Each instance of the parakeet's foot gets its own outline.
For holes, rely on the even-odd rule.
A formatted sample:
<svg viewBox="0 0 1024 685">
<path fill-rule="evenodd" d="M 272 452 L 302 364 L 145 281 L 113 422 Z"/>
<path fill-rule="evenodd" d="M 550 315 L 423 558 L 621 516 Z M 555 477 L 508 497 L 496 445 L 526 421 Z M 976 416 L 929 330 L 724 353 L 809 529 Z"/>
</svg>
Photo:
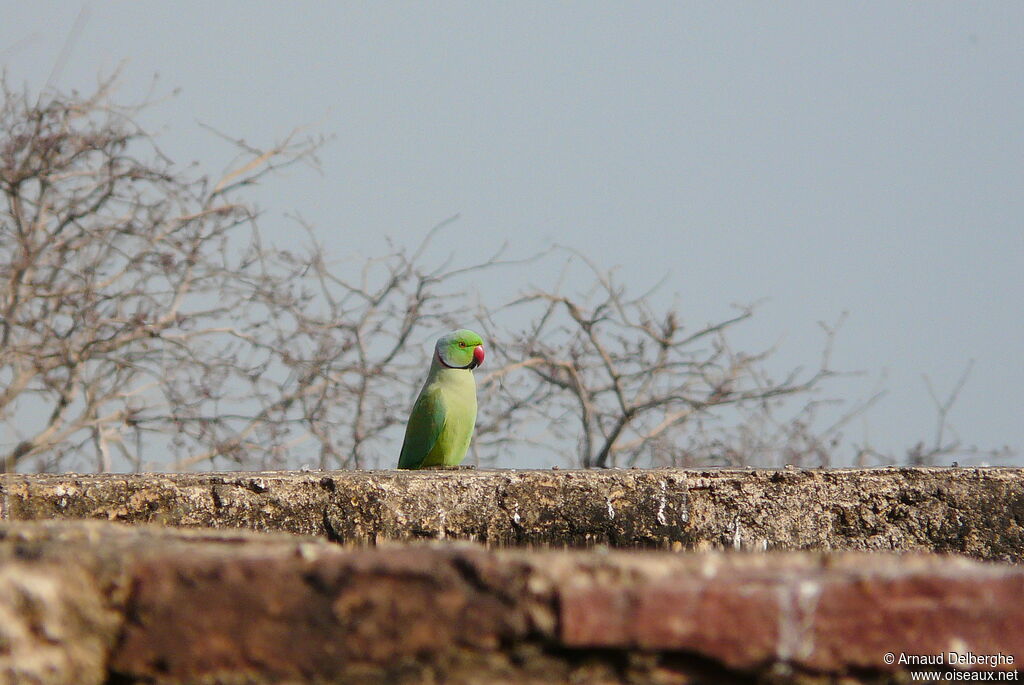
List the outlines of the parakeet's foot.
<svg viewBox="0 0 1024 685">
<path fill-rule="evenodd" d="M 424 467 L 420 470 L 472 470 L 476 469 L 476 465 L 433 465 Z"/>
</svg>

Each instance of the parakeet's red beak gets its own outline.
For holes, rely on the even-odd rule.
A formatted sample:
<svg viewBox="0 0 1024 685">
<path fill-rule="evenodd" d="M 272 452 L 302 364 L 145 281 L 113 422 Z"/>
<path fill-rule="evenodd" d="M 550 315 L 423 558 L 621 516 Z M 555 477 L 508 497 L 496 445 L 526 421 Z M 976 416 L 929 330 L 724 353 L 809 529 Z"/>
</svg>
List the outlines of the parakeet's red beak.
<svg viewBox="0 0 1024 685">
<path fill-rule="evenodd" d="M 478 345 L 474 348 L 473 355 L 473 364 L 471 368 L 479 367 L 483 363 L 485 356 L 484 349 L 482 345 Z"/>
</svg>

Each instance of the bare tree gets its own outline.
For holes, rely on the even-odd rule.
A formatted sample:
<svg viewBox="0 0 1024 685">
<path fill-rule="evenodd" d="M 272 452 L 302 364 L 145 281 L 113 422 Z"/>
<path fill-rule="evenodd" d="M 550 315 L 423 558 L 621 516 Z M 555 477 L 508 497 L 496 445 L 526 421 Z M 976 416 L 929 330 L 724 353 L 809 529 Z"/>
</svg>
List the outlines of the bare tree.
<svg viewBox="0 0 1024 685">
<path fill-rule="evenodd" d="M 0 365 L 0 416 L 8 431 L 1 461 L 7 470 L 38 456 L 37 468 L 55 468 L 92 447 L 95 469 L 109 470 L 115 450 L 140 467 L 140 452 L 129 447 L 128 437 L 174 426 L 194 437 L 206 437 L 202 409 L 222 400 L 229 375 L 222 363 L 240 360 L 236 341 L 251 341 L 253 333 L 244 311 L 259 295 L 286 281 L 288 273 L 268 273 L 255 234 L 238 230 L 256 220 L 255 210 L 235 198 L 239 190 L 296 161 L 311 161 L 318 141 L 293 135 L 268 150 L 243 149 L 246 158 L 216 182 L 179 170 L 156 148 L 152 137 L 134 121 L 140 107 L 118 107 L 110 102 L 113 80 L 102 81 L 94 95 L 35 99 L 2 83 L 0 158 Z"/>
<path fill-rule="evenodd" d="M 414 252 L 397 247 L 378 259 L 330 263 L 308 229 L 304 246 L 285 250 L 263 242 L 257 229 L 258 214 L 243 191 L 297 161 L 315 164 L 319 139 L 295 132 L 266 150 L 222 136 L 239 154 L 225 173 L 214 179 L 179 169 L 155 146 L 153 137 L 137 123 L 138 107 L 119 107 L 110 102 L 114 81 L 107 80 L 89 97 L 55 95 L 41 101 L 3 86 L 0 144 L 0 343 L 0 418 L 6 429 L 0 460 L 4 469 L 122 468 L 283 467 L 306 463 L 324 468 L 392 464 L 387 455 L 426 367 L 426 340 L 456 323 L 452 312 L 467 310 L 465 296 L 451 283 L 503 263 L 500 253 L 478 265 L 427 264 L 424 254 L 446 222 L 434 228 Z"/>
<path fill-rule="evenodd" d="M 90 98 L 55 97 L 41 104 L 4 86 L 0 179 L 5 206 L 0 218 L 0 377 L 3 383 L 0 412 L 9 433 L 2 464 L 9 470 L 38 455 L 37 469 L 65 467 L 92 450 L 92 468 L 108 470 L 116 453 L 141 469 L 146 449 L 158 452 L 157 464 L 187 468 L 221 457 L 246 465 L 285 465 L 291 448 L 312 438 L 320 444 L 320 465 L 360 465 L 363 442 L 397 419 L 375 412 L 383 398 L 374 389 L 388 379 L 413 328 L 432 319 L 432 290 L 445 276 L 416 270 L 400 250 L 384 259 L 384 282 L 371 286 L 366 265 L 359 283 L 350 285 L 328 273 L 318 247 L 301 256 L 262 245 L 255 229 L 256 210 L 236 196 L 268 174 L 298 161 L 313 161 L 318 140 L 294 134 L 265 151 L 235 141 L 241 156 L 220 179 L 194 178 L 173 166 L 134 119 L 140 108 L 115 107 L 109 100 L 114 81 L 105 81 Z M 404 318 L 389 347 L 381 348 L 381 329 Z"/>
<path fill-rule="evenodd" d="M 776 463 L 829 466 L 847 423 L 874 402 L 878 395 L 829 423 L 818 415 L 829 404 L 817 391 L 835 373 L 828 364 L 835 327 L 826 327 L 822 358 L 811 371 L 795 370 L 776 380 L 766 370 L 771 350 L 747 355 L 729 343 L 732 331 L 753 315 L 752 306 L 706 326 L 687 326 L 676 304 L 658 310 L 650 292 L 632 296 L 613 276 L 570 250 L 568 259 L 587 265 L 586 289 L 535 288 L 502 307 L 472 309 L 473 280 L 480 272 L 533 260 L 507 260 L 502 251 L 469 266 L 431 257 L 436 236 L 455 218 L 436 226 L 413 251 L 394 245 L 380 258 L 331 261 L 309 227 L 296 219 L 295 230 L 305 240 L 284 249 L 262 241 L 247 189 L 294 163 L 315 164 L 320 138 L 297 131 L 265 149 L 220 135 L 239 155 L 218 178 L 177 167 L 137 122 L 140 109 L 112 104 L 113 80 L 105 80 L 92 95 L 33 98 L 0 82 L 0 311 L 0 464 L 4 470 L 251 468 L 392 466 L 412 399 L 425 374 L 434 337 L 455 326 L 483 326 L 491 359 L 481 376 L 481 413 L 474 447 L 479 461 L 492 462 L 506 451 L 543 447 L 558 452 L 559 460 L 586 467 Z M 940 408 L 940 428 L 927 460 L 959 446 L 946 440 L 947 414 L 962 384 Z M 860 455 L 884 458 L 863 447 Z"/>
<path fill-rule="evenodd" d="M 452 267 L 451 258 L 432 265 L 424 257 L 439 232 L 458 218 L 453 217 L 432 228 L 413 252 L 395 246 L 384 256 L 345 265 L 328 263 L 324 249 L 311 239 L 306 254 L 272 253 L 272 259 L 283 260 L 288 282 L 301 289 L 300 295 L 284 298 L 269 291 L 261 294 L 257 327 L 263 331 L 259 339 L 250 336 L 248 344 L 267 349 L 259 369 L 269 412 L 247 419 L 209 416 L 205 426 L 224 425 L 231 447 L 251 456 L 272 444 L 291 449 L 304 442 L 315 443 L 319 468 L 342 467 L 392 466 L 397 459 L 397 443 L 413 399 L 428 368 L 433 340 L 440 332 L 465 324 L 458 314 L 469 310 L 464 286 L 465 278 L 479 271 L 521 261 L 502 259 L 503 248 L 482 263 Z M 177 462 L 179 469 L 200 463 L 214 454 L 209 450 Z M 283 454 L 273 463 L 285 464 L 289 455 Z M 225 368 L 237 368 L 238 359 L 231 359 Z"/>
<path fill-rule="evenodd" d="M 828 366 L 831 332 L 819 368 L 805 375 L 799 368 L 778 381 L 768 377 L 762 363 L 770 351 L 752 355 L 737 351 L 729 344 L 728 331 L 751 317 L 754 309 L 744 306 L 733 316 L 698 328 L 685 327 L 676 305 L 657 312 L 651 306 L 650 292 L 634 296 L 609 273 L 574 251 L 571 257 L 583 261 L 592 276 L 593 288 L 581 295 L 566 295 L 561 288 L 533 290 L 512 303 L 512 307 L 531 307 L 536 311 L 529 325 L 515 335 L 503 336 L 494 330 L 489 336 L 506 342 L 497 350 L 505 365 L 484 378 L 484 386 L 496 389 L 480 429 L 481 441 L 507 442 L 509 419 L 525 424 L 513 433 L 523 440 L 534 434 L 554 436 L 555 441 L 577 438 L 577 464 L 583 468 L 639 465 L 677 465 L 714 462 L 749 463 L 755 454 L 729 456 L 711 434 L 710 423 L 723 422 L 734 432 L 770 415 L 769 408 L 775 400 L 809 393 L 834 373 Z M 508 377 L 519 371 L 517 381 Z"/>
<path fill-rule="evenodd" d="M 970 360 L 946 397 L 941 398 L 928 375 L 923 375 L 923 381 L 935 411 L 934 435 L 931 441 L 921 440 L 905 450 L 902 456 L 881 452 L 866 441 L 857 446 L 857 463 L 862 464 L 870 460 L 876 463 L 891 463 L 902 462 L 912 466 L 939 466 L 958 465 L 962 462 L 967 463 L 984 464 L 1004 462 L 1016 455 L 1008 445 L 1000 448 L 981 448 L 975 445 L 965 445 L 950 420 L 950 413 L 957 402 L 973 370 L 975 360 Z"/>
</svg>

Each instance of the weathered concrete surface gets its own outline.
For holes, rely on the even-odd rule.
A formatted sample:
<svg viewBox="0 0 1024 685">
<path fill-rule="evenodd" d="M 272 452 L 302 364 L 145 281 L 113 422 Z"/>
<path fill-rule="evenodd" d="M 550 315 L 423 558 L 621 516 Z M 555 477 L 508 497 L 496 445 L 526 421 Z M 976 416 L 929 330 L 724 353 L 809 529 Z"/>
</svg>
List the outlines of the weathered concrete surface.
<svg viewBox="0 0 1024 685">
<path fill-rule="evenodd" d="M 649 547 L 675 549 L 724 549 L 915 550 L 955 552 L 983 559 L 1018 562 L 1024 559 L 1024 469 L 881 468 L 856 470 L 777 470 L 443 471 L 361 471 L 110 475 L 5 475 L 0 478 L 0 519 L 92 518 L 184 526 L 234 527 L 326 536 L 333 540 L 356 544 L 415 539 L 467 539 L 498 545 Z"/>
<path fill-rule="evenodd" d="M 996 671 L 1015 667 L 1024 656 L 1024 568 L 932 555 L 777 553 L 770 554 L 490 550 L 468 543 L 390 544 L 372 548 L 346 548 L 316 539 L 244 532 L 192 531 L 99 522 L 0 523 L 0 577 L 20 579 L 0 593 L 0 681 L 12 683 L 464 683 L 902 683 L 910 681 L 906 666 L 885 663 L 885 653 L 923 655 L 946 653 L 1013 656 L 1015 664 L 996 663 Z"/>
</svg>

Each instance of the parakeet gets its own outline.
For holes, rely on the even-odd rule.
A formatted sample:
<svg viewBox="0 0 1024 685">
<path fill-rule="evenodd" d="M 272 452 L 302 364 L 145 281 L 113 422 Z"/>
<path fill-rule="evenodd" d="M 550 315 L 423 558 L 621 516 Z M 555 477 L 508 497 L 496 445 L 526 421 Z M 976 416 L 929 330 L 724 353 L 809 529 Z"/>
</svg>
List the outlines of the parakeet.
<svg viewBox="0 0 1024 685">
<path fill-rule="evenodd" d="M 416 469 L 434 466 L 458 466 L 464 458 L 473 434 L 477 411 L 476 389 L 473 369 L 482 364 L 484 357 L 483 341 L 477 333 L 465 328 L 448 333 L 438 339 L 429 373 L 410 414 L 398 465 L 399 469 Z"/>
</svg>

